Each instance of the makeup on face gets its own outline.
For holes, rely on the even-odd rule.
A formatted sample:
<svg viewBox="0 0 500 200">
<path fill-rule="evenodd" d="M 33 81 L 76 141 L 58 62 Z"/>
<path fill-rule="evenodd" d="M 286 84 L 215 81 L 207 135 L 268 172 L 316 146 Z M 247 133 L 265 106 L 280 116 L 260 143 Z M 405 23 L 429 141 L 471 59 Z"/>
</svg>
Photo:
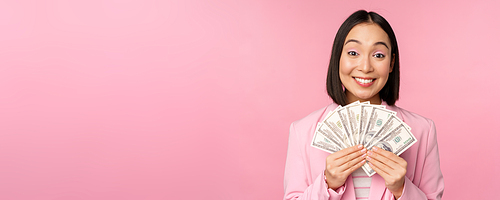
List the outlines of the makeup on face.
<svg viewBox="0 0 500 200">
<path fill-rule="evenodd" d="M 374 101 L 380 101 L 378 94 L 387 82 L 391 68 L 390 56 L 388 56 L 390 51 L 390 42 L 387 35 L 378 25 L 372 24 L 358 24 L 352 28 L 346 38 L 339 63 L 339 73 L 341 81 L 345 88 L 349 100 Z"/>
</svg>

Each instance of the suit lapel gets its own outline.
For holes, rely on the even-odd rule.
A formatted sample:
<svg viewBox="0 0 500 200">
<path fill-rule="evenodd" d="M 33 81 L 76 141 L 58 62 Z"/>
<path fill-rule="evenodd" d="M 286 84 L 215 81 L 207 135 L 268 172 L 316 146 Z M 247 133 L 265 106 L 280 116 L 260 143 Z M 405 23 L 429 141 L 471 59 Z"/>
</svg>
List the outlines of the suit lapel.
<svg viewBox="0 0 500 200">
<path fill-rule="evenodd" d="M 399 107 L 395 106 L 396 105 L 392 106 L 387 105 L 387 103 L 385 101 L 381 104 L 384 105 L 385 105 L 387 109 L 391 110 L 396 112 L 396 116 L 404 122 L 405 122 L 405 120 L 400 111 Z"/>
<path fill-rule="evenodd" d="M 352 178 L 352 175 L 349 175 L 346 181 L 347 188 L 346 186 L 345 194 L 343 196 L 347 198 L 345 199 L 356 200 L 355 192 Z"/>
<path fill-rule="evenodd" d="M 388 196 L 384 194 L 386 193 L 390 193 L 385 186 L 385 181 L 380 175 L 376 174 L 372 176 L 371 186 L 370 189 L 369 200 L 382 200 L 384 196 L 385 198 L 383 199 L 391 199 L 392 195 L 392 194 Z M 349 199 L 355 200 L 356 199 L 353 182 L 352 177 L 350 175 L 346 181 L 347 186 L 345 191 L 344 198 Z"/>
<path fill-rule="evenodd" d="M 372 176 L 372 178 L 370 190 L 369 200 L 381 200 L 383 195 L 384 194 L 386 190 L 385 183 L 384 179 L 378 174 L 376 174 Z"/>
</svg>

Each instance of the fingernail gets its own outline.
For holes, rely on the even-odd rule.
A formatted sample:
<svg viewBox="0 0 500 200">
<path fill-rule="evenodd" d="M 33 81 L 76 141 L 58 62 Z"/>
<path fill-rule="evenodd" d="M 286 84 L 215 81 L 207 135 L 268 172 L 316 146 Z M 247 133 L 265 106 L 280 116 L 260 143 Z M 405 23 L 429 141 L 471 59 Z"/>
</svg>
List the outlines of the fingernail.
<svg viewBox="0 0 500 200">
<path fill-rule="evenodd" d="M 364 146 L 360 144 L 359 146 L 358 144 L 358 149 L 362 149 L 363 147 Z"/>
<path fill-rule="evenodd" d="M 365 153 L 367 150 L 366 149 L 362 149 L 361 152 L 361 153 Z"/>
<path fill-rule="evenodd" d="M 376 150 L 377 152 L 379 148 L 375 146 L 375 147 L 372 148 L 372 150 L 376 152 Z"/>
<path fill-rule="evenodd" d="M 371 160 L 371 157 L 368 156 L 367 158 L 366 156 L 366 160 Z"/>
<path fill-rule="evenodd" d="M 368 155 L 371 155 L 369 156 L 373 155 L 372 151 L 368 151 Z"/>
<path fill-rule="evenodd" d="M 365 154 L 362 155 L 363 158 L 367 156 L 366 152 Z"/>
</svg>

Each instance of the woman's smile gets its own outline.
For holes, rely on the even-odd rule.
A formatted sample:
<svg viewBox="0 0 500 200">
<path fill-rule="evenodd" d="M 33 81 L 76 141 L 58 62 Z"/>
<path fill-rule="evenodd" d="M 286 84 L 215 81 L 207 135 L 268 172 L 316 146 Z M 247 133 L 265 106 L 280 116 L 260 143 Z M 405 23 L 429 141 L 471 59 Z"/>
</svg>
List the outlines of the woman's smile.
<svg viewBox="0 0 500 200">
<path fill-rule="evenodd" d="M 380 97 L 379 93 L 387 82 L 391 71 L 392 71 L 391 61 L 393 57 L 390 53 L 391 51 L 390 41 L 386 32 L 376 24 L 368 23 L 362 23 L 353 27 L 346 37 L 339 63 L 339 77 L 345 89 L 346 96 L 349 102 L 353 102 L 358 100 L 363 101 L 380 102 Z"/>
<path fill-rule="evenodd" d="M 363 87 L 367 87 L 371 86 L 376 79 L 369 78 L 353 77 L 358 84 Z"/>
</svg>

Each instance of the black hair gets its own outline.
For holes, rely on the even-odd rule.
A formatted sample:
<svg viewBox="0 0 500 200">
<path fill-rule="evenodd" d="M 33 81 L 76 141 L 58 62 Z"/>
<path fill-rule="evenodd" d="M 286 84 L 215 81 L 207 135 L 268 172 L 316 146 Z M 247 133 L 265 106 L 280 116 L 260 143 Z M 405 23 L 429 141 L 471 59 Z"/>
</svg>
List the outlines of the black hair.
<svg viewBox="0 0 500 200">
<path fill-rule="evenodd" d="M 394 32 L 389 23 L 380 15 L 374 12 L 368 12 L 364 10 L 360 10 L 355 12 L 346 19 L 340 27 L 335 37 L 332 49 L 331 59 L 330 60 L 326 84 L 327 88 L 327 92 L 334 102 L 343 106 L 347 105 L 347 98 L 340 79 L 339 72 L 339 62 L 346 37 L 352 28 L 357 25 L 363 23 L 374 23 L 381 27 L 387 34 L 391 43 L 391 57 L 392 55 L 391 64 L 393 58 L 394 60 L 392 72 L 389 75 L 388 81 L 379 93 L 380 98 L 389 105 L 394 105 L 399 96 L 400 75 L 399 66 L 399 54 L 397 42 Z"/>
</svg>

